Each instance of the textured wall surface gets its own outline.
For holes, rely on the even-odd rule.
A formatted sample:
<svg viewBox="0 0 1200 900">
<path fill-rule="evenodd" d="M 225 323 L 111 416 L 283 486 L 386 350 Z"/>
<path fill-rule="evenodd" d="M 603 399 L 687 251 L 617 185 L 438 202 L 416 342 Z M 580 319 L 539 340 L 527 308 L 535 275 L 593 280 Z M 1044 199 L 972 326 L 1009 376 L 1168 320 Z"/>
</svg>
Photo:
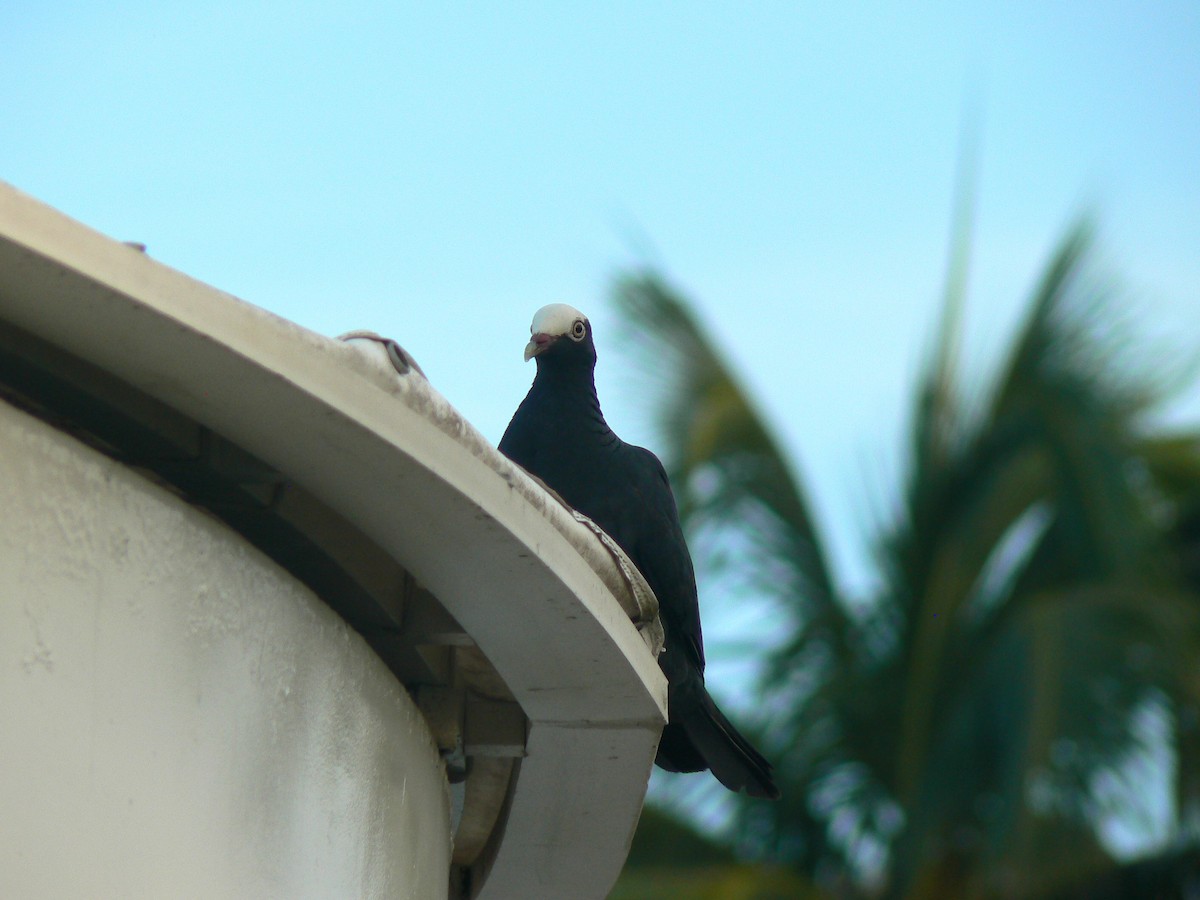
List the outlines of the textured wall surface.
<svg viewBox="0 0 1200 900">
<path fill-rule="evenodd" d="M 444 897 L 449 859 L 448 793 L 424 721 L 384 665 L 321 601 L 220 523 L 41 422 L 0 402 L 0 827 L 0 897 Z"/>
</svg>

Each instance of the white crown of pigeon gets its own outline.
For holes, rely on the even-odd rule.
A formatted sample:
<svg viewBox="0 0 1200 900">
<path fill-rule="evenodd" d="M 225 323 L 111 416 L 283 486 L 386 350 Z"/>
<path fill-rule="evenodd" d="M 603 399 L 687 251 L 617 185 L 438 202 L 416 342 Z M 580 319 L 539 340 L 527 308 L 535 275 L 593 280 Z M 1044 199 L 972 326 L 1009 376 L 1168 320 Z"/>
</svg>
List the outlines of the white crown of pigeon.
<svg viewBox="0 0 1200 900">
<path fill-rule="evenodd" d="M 567 304 L 555 303 L 543 307 L 536 312 L 533 318 L 531 326 L 531 334 L 563 335 L 569 332 L 576 321 L 581 319 L 587 322 L 587 317 L 579 310 Z"/>
</svg>

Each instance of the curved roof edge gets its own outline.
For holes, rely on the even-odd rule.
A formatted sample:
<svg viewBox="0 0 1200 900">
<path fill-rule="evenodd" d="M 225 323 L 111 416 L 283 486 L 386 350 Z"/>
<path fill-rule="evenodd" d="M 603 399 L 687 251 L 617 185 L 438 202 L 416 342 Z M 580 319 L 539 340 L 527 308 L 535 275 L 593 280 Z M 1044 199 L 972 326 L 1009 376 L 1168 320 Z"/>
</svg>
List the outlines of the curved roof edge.
<svg viewBox="0 0 1200 900">
<path fill-rule="evenodd" d="M 354 524 L 436 595 L 501 675 L 529 721 L 526 749 L 510 799 L 506 827 L 478 896 L 602 896 L 620 872 L 638 815 L 666 709 L 666 685 L 653 656 L 659 642 L 654 627 L 641 634 L 631 620 L 653 620 L 652 596 L 633 568 L 522 471 L 504 458 L 416 372 L 398 375 L 383 352 L 325 338 L 172 270 L 0 183 L 0 318 L 108 372 L 256 454 Z"/>
</svg>

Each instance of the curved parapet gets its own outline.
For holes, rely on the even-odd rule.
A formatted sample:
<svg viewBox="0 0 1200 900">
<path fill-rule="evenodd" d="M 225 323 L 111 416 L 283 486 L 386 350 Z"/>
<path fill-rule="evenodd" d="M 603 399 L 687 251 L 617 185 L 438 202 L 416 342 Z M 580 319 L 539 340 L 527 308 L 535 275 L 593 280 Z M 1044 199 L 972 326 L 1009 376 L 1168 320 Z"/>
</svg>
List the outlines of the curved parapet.
<svg viewBox="0 0 1200 900">
<path fill-rule="evenodd" d="M 0 392 L 25 430 L 94 458 L 88 465 L 115 467 L 165 504 L 204 517 L 206 525 L 250 545 L 282 579 L 281 594 L 322 600 L 363 639 L 348 651 L 365 670 L 390 671 L 407 690 L 391 700 L 360 704 L 387 727 L 408 729 L 408 697 L 435 764 L 400 745 L 394 750 L 413 779 L 443 784 L 420 800 L 391 795 L 398 781 L 380 776 L 394 761 L 375 757 L 368 783 L 381 807 L 348 804 L 356 816 L 404 802 L 429 805 L 428 827 L 444 832 L 447 860 L 422 850 L 414 864 L 438 868 L 455 895 L 483 897 L 604 896 L 621 868 L 639 812 L 665 710 L 665 684 L 654 658 L 660 642 L 652 595 L 619 551 L 497 452 L 389 344 L 362 336 L 346 343 L 319 336 L 175 272 L 0 185 Z M 9 695 L 29 691 L 42 670 L 20 663 L 55 638 L 8 625 L 0 630 L 22 635 L 15 659 L 2 657 L 0 709 L 9 728 Z M 301 766 L 290 803 L 321 803 L 312 772 Z M 239 744 L 235 735 L 211 749 L 250 764 L 261 743 Z M 231 588 L 222 594 L 255 609 L 267 599 Z M 334 627 L 294 640 L 346 641 Z M 95 822 L 117 813 L 102 804 L 87 811 Z M 314 854 L 342 852 L 312 836 Z M 261 611 L 231 622 L 277 620 Z M 12 851 L 0 837 L 0 858 L 7 868 Z M 57 660 L 83 649 L 64 641 Z M 96 553 L 111 553 L 113 542 L 92 541 Z M 102 659 L 110 645 L 101 639 L 90 645 Z"/>
</svg>

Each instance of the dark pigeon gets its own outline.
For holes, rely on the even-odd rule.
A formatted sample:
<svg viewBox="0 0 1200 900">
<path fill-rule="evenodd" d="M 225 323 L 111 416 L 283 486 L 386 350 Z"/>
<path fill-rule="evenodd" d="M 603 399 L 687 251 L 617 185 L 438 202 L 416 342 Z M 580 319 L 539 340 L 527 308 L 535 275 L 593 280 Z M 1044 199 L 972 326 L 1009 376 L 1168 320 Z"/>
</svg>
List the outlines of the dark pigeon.
<svg viewBox="0 0 1200 900">
<path fill-rule="evenodd" d="M 555 490 L 572 507 L 591 518 L 619 544 L 643 575 L 659 602 L 666 643 L 658 661 L 668 681 L 668 722 L 660 741 L 655 763 L 671 772 L 696 772 L 708 769 L 730 790 L 764 798 L 779 798 L 770 763 L 730 724 L 707 693 L 704 678 L 705 663 L 695 575 L 664 466 L 650 451 L 623 442 L 606 424 L 597 397 L 593 377 L 596 355 L 591 326 L 585 315 L 565 304 L 552 304 L 536 312 L 524 359 L 536 359 L 537 373 L 531 389 L 515 413 L 498 447 L 501 452 Z"/>
</svg>

